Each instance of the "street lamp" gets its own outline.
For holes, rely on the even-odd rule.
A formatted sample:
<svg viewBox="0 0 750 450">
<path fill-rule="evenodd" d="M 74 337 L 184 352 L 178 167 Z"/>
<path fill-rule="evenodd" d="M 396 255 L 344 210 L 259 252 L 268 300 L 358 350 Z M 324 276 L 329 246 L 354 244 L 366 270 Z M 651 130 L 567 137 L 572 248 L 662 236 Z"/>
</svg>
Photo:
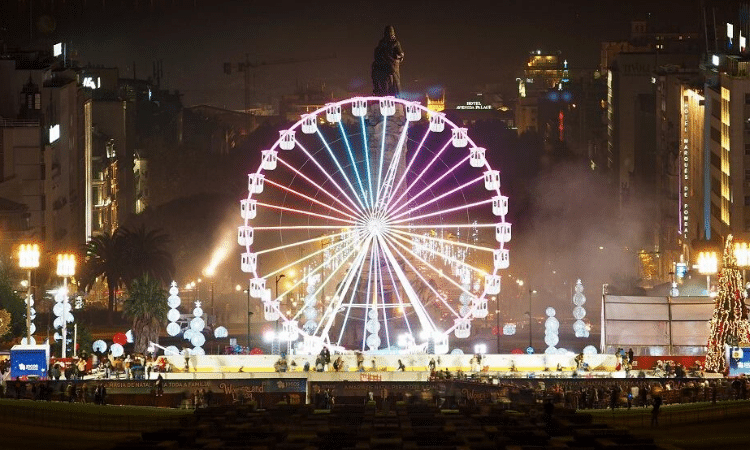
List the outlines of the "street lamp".
<svg viewBox="0 0 750 450">
<path fill-rule="evenodd" d="M 529 348 L 533 350 L 532 335 L 532 312 L 531 314 L 532 308 L 532 294 L 538 292 L 535 290 L 530 289 L 528 290 L 529 296 L 529 310 L 525 313 L 528 315 L 529 319 Z"/>
<path fill-rule="evenodd" d="M 278 287 L 279 281 L 283 278 L 285 278 L 285 274 L 280 274 L 275 276 L 275 291 L 274 296 L 277 301 L 279 300 L 278 293 Z M 278 340 L 279 338 L 278 328 L 279 320 L 278 317 L 275 323 L 275 339 Z M 281 306 L 279 306 L 279 309 L 281 309 Z"/>
<path fill-rule="evenodd" d="M 712 252 L 707 251 L 705 252 L 700 252 L 697 259 L 698 273 L 706 275 L 707 285 L 707 295 L 710 295 L 710 276 L 714 274 L 718 273 L 718 256 L 716 252 L 710 251 Z"/>
<path fill-rule="evenodd" d="M 66 316 L 67 312 L 68 298 L 67 279 L 75 274 L 75 263 L 76 265 L 75 255 L 71 254 L 57 254 L 57 268 L 56 272 L 58 276 L 63 277 L 64 282 L 63 291 L 64 296 L 62 314 L 62 349 L 61 358 L 67 358 L 67 320 Z"/>
<path fill-rule="evenodd" d="M 31 346 L 31 271 L 39 266 L 39 262 L 40 252 L 38 244 L 21 244 L 19 251 L 19 268 L 28 270 L 28 283 L 26 305 L 26 326 L 27 330 L 26 337 L 26 344 Z"/>
</svg>

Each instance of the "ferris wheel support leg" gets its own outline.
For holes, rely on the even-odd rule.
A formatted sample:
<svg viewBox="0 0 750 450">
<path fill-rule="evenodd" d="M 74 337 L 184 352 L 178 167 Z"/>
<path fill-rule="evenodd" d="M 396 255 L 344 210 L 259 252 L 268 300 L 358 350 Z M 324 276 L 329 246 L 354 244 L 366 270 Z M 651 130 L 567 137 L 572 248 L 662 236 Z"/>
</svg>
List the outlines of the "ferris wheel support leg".
<svg viewBox="0 0 750 450">
<path fill-rule="evenodd" d="M 423 306 L 420 301 L 418 296 L 410 284 L 408 279 L 399 265 L 398 262 L 388 246 L 385 243 L 382 237 L 377 237 L 389 262 L 404 290 L 406 295 L 415 311 L 422 327 L 422 331 L 435 332 L 435 327 L 431 322 Z"/>
</svg>

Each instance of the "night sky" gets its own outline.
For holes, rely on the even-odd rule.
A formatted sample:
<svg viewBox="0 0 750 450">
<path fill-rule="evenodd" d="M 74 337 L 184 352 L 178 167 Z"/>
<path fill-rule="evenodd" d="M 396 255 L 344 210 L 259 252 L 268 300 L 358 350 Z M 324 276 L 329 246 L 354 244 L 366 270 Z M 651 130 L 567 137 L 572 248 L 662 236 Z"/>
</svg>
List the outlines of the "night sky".
<svg viewBox="0 0 750 450">
<path fill-rule="evenodd" d="M 509 100 L 513 94 L 514 82 L 530 49 L 560 50 L 572 68 L 594 68 L 598 65 L 600 41 L 628 38 L 630 20 L 651 15 L 683 30 L 700 31 L 701 19 L 699 2 L 601 1 L 425 1 L 322 1 L 154 0 L 152 9 L 148 0 L 50 0 L 34 2 L 35 24 L 41 16 L 48 16 L 45 34 L 37 32 L 36 36 L 51 41 L 63 40 L 79 53 L 79 62 L 121 67 L 121 76 L 132 77 L 134 62 L 138 78 L 151 75 L 153 61 L 162 59 L 165 76 L 163 86 L 184 92 L 185 105 L 204 104 L 242 108 L 242 75 L 224 75 L 223 62 L 241 62 L 248 53 L 251 61 L 269 61 L 292 58 L 302 61 L 336 54 L 336 58 L 257 68 L 255 84 L 262 100 L 294 91 L 296 86 L 325 86 L 337 92 L 362 93 L 370 91 L 369 67 L 374 49 L 385 25 L 393 24 L 407 56 L 402 66 L 403 90 L 418 93 L 433 87 L 445 87 L 450 100 L 456 101 L 487 83 L 499 84 Z M 28 43 L 28 1 L 4 2 L 1 22 L 10 43 Z"/>
</svg>

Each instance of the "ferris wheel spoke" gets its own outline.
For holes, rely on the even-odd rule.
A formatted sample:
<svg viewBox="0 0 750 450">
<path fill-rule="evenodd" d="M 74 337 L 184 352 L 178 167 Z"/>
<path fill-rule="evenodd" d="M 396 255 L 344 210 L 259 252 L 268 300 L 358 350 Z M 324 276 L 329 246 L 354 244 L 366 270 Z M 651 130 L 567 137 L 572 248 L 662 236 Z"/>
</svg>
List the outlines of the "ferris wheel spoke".
<svg viewBox="0 0 750 450">
<path fill-rule="evenodd" d="M 392 241 L 421 262 L 437 273 L 441 273 L 441 271 L 427 261 L 397 239 Z M 418 244 L 419 246 L 432 253 L 445 258 L 453 262 L 469 268 L 474 271 L 480 274 L 484 274 L 485 272 L 481 270 L 454 258 L 439 253 Z M 473 296 L 473 294 L 458 283 L 455 282 L 451 276 L 443 276 L 447 281 L 455 286 L 464 293 L 466 293 Z M 410 240 L 406 240 L 407 242 L 412 243 Z"/>
<path fill-rule="evenodd" d="M 406 207 L 427 192 L 434 186 L 441 181 L 446 177 L 450 175 L 457 169 L 464 164 L 469 160 L 470 156 L 466 156 L 466 157 L 458 162 L 452 167 L 448 170 L 444 172 L 438 177 L 425 187 L 421 191 L 407 199 L 402 205 L 396 208 L 389 211 L 389 216 L 397 213 Z M 483 180 L 483 177 L 478 178 Z"/>
<path fill-rule="evenodd" d="M 484 179 L 484 176 L 480 176 L 475 179 L 467 182 L 453 189 L 442 194 L 427 201 L 398 214 L 394 215 L 396 211 L 393 212 L 389 219 L 394 219 L 399 218 L 412 213 L 421 209 L 429 205 L 453 194 Z"/>
<path fill-rule="evenodd" d="M 449 139 L 444 145 L 427 165 L 423 167 L 421 171 L 416 178 L 409 183 L 407 187 L 401 194 L 387 209 L 387 213 L 390 213 L 391 209 L 395 207 L 411 190 L 420 180 L 432 165 L 438 160 L 441 155 L 451 143 Z"/>
<path fill-rule="evenodd" d="M 378 259 L 378 264 L 376 268 L 378 272 L 378 276 L 380 291 L 380 296 L 382 305 L 383 315 L 383 320 L 384 332 L 386 339 L 386 348 L 390 349 L 391 345 L 390 340 L 390 334 L 388 330 L 388 322 L 387 309 L 385 301 L 385 294 L 384 289 L 385 281 L 382 266 L 380 263 L 380 257 L 382 249 L 380 251 L 376 251 L 377 261 Z M 395 284 L 394 289 L 395 291 Z"/>
<path fill-rule="evenodd" d="M 323 193 L 349 211 L 356 216 L 361 216 L 361 211 L 359 212 L 354 209 L 345 203 L 325 189 L 320 185 L 285 161 L 281 158 L 276 159 L 293 172 L 298 176 L 305 180 L 318 190 Z M 343 195 L 343 192 L 339 186 L 334 184 L 342 193 Z M 345 196 L 350 202 L 352 200 Z"/>
<path fill-rule="evenodd" d="M 435 289 L 432 285 L 411 262 L 398 248 L 394 247 L 392 248 L 412 270 L 420 280 L 435 296 L 455 317 L 461 317 L 446 300 L 446 298 Z M 437 274 L 443 277 L 442 273 L 433 266 L 429 267 Z M 395 243 L 400 245 L 400 243 L 396 242 Z M 416 257 L 412 252 L 410 252 Z M 421 258 L 420 260 L 424 262 Z"/>
<path fill-rule="evenodd" d="M 437 242 L 448 245 L 452 245 L 472 249 L 489 252 L 491 253 L 495 250 L 495 248 L 479 246 L 477 245 L 456 241 L 452 241 L 447 239 L 439 238 L 427 235 L 421 235 L 401 230 L 395 229 L 391 229 L 390 231 L 399 235 L 408 236 L 420 239 L 426 239 L 432 241 Z"/>
<path fill-rule="evenodd" d="M 460 223 L 451 224 L 438 223 L 434 224 L 411 224 L 407 225 L 391 224 L 388 225 L 389 229 L 407 230 L 414 229 L 452 229 L 475 228 L 493 228 L 497 225 L 494 223 L 472 224 Z"/>
<path fill-rule="evenodd" d="M 326 251 L 326 249 L 321 249 L 314 252 L 308 254 L 302 257 L 297 260 L 285 265 L 280 268 L 269 273 L 261 277 L 267 279 L 285 271 L 307 260 L 311 259 L 316 256 Z M 342 247 L 347 248 L 348 246 L 352 246 L 356 245 L 357 241 L 354 236 L 352 236 L 335 243 L 328 246 L 327 251 L 337 247 Z"/>
<path fill-rule="evenodd" d="M 412 306 L 420 322 L 421 330 L 428 330 L 433 333 L 436 329 L 420 300 L 413 288 L 407 277 L 401 268 L 388 245 L 382 245 L 386 257 L 400 282 L 410 303 Z M 379 236 L 377 239 L 382 243 L 384 242 L 383 236 Z"/>
<path fill-rule="evenodd" d="M 392 189 L 399 162 L 400 161 L 409 127 L 409 122 L 407 121 L 404 125 L 396 147 L 388 164 L 384 181 L 377 193 L 375 203 L 372 208 L 378 210 L 385 205 L 385 202 L 389 194 Z"/>
<path fill-rule="evenodd" d="M 339 255 L 347 251 L 349 252 L 343 257 L 341 262 L 337 269 L 323 282 L 313 294 L 317 296 L 320 291 L 336 272 L 341 267 L 342 267 L 351 256 L 357 253 L 357 247 L 356 242 L 351 242 L 349 245 L 341 249 L 331 256 L 331 259 L 335 260 Z M 277 292 L 277 299 L 282 298 L 292 292 L 303 282 L 304 278 L 302 277 L 279 296 Z M 308 273 L 308 277 L 315 274 L 320 271 L 323 270 L 328 261 L 323 261 Z M 348 251 L 351 247 L 352 251 Z"/>
<path fill-rule="evenodd" d="M 325 169 L 310 153 L 299 141 L 295 140 L 296 144 L 300 149 L 308 158 L 309 160 L 313 162 L 320 171 L 339 191 L 351 204 L 354 208 L 358 209 L 360 214 L 364 216 L 364 211 L 366 210 L 357 196 L 355 191 L 352 186 L 352 192 L 357 200 L 356 204 L 352 199 L 336 180 L 331 175 L 328 170 Z M 348 178 L 345 179 L 348 183 Z M 330 151 L 330 147 L 327 147 Z"/>
<path fill-rule="evenodd" d="M 366 129 L 364 116 L 360 116 L 360 122 L 362 131 L 364 160 L 366 165 L 367 178 L 368 184 L 368 190 L 370 198 L 370 204 L 374 204 L 373 190 L 372 181 L 372 177 L 370 163 L 370 159 L 367 141 L 367 133 Z"/>
<path fill-rule="evenodd" d="M 363 211 L 368 209 L 362 201 L 355 188 L 351 182 L 346 172 L 338 160 L 338 159 L 323 135 L 318 128 L 317 130 L 317 134 L 327 151 L 330 157 L 338 169 L 345 181 Z M 364 192 L 361 193 L 364 195 Z"/>
<path fill-rule="evenodd" d="M 389 208 L 392 200 L 401 185 L 405 179 L 406 175 L 410 170 L 425 142 L 430 132 L 429 126 L 425 132 L 423 136 L 421 141 L 417 147 L 410 160 L 398 181 L 394 186 L 390 194 L 386 198 L 384 209 L 387 211 Z"/>
<path fill-rule="evenodd" d="M 326 234 L 318 237 L 283 245 L 267 249 L 259 250 L 255 252 L 258 255 L 268 253 L 298 246 L 321 241 L 328 239 L 334 238 L 347 235 L 348 231 L 344 231 L 333 235 Z"/>
<path fill-rule="evenodd" d="M 275 209 L 283 211 L 291 212 L 304 215 L 316 217 L 333 221 L 345 223 L 350 225 L 354 225 L 357 223 L 350 219 L 345 219 L 331 216 L 293 208 L 261 202 L 260 201 L 256 203 L 259 206 L 263 206 L 268 208 Z"/>
<path fill-rule="evenodd" d="M 327 334 L 333 324 L 337 312 L 341 307 L 351 284 L 356 277 L 356 281 L 354 287 L 351 292 L 348 306 L 340 328 L 337 345 L 340 345 L 349 317 L 356 294 L 359 288 L 360 283 L 363 278 L 362 275 L 365 263 L 365 259 L 371 240 L 369 241 L 367 247 L 365 247 L 358 257 L 359 258 L 355 269 L 351 271 L 352 277 L 348 279 L 338 298 L 335 307 L 331 310 L 331 314 L 328 323 L 326 324 L 325 333 Z"/>
<path fill-rule="evenodd" d="M 368 201 L 368 193 L 364 186 L 359 172 L 359 168 L 355 157 L 345 132 L 341 121 L 338 122 L 339 128 L 341 135 L 346 147 L 358 184 L 363 198 L 366 205 L 370 203 L 370 208 L 372 208 L 371 202 Z"/>
<path fill-rule="evenodd" d="M 482 205 L 493 202 L 492 198 L 481 201 L 469 204 L 451 208 L 444 209 L 440 211 L 433 212 L 414 217 L 410 217 L 404 218 L 389 222 L 389 226 L 406 222 L 418 220 L 430 217 L 439 216 L 443 215 L 447 213 L 456 211 L 460 210 L 469 209 L 473 207 Z"/>
<path fill-rule="evenodd" d="M 377 181 L 377 185 L 376 192 L 380 191 L 382 176 L 383 162 L 384 158 L 385 146 L 386 130 L 387 128 L 388 116 L 383 116 L 383 123 L 381 139 L 381 143 L 379 163 Z"/>
<path fill-rule="evenodd" d="M 463 261 L 449 255 L 447 255 L 439 251 L 423 245 L 418 242 L 396 234 L 390 234 L 392 237 L 408 244 L 414 245 L 418 247 L 423 250 L 427 251 L 434 255 L 442 258 L 445 260 L 457 265 L 468 268 L 468 269 L 473 271 L 482 276 L 486 275 L 486 272 L 471 265 Z M 416 255 L 411 249 L 410 252 L 416 256 Z"/>
<path fill-rule="evenodd" d="M 400 293 L 400 289 L 394 288 L 398 302 L 400 308 L 403 315 L 404 322 L 409 334 L 413 335 L 412 327 L 408 319 L 408 315 L 406 313 L 406 308 Z M 384 250 L 381 247 L 381 251 L 386 261 L 386 266 L 392 286 L 397 286 L 396 282 L 393 276 L 393 273 L 391 269 L 390 264 L 385 256 Z"/>
<path fill-rule="evenodd" d="M 292 194 L 328 209 L 329 211 L 333 211 L 346 217 L 353 220 L 357 220 L 358 218 L 344 211 L 337 210 L 331 205 L 323 202 L 314 198 L 310 197 L 295 190 L 282 185 L 273 181 L 274 180 L 266 179 L 265 181 L 266 183 L 277 187 Z"/>
<path fill-rule="evenodd" d="M 343 281 L 336 289 L 332 298 L 338 303 L 340 303 L 338 296 L 340 296 L 343 288 L 347 286 L 351 283 L 350 279 L 353 277 L 357 270 L 357 266 L 361 264 L 367 251 L 371 241 L 371 238 L 367 238 L 363 244 L 357 246 L 356 255 L 351 267 L 347 271 Z M 328 316 L 331 325 L 327 324 L 325 325 L 323 334 L 327 335 L 330 327 L 333 323 L 338 306 L 334 307 L 333 303 L 326 306 L 326 307 L 316 330 L 316 334 Z M 332 273 L 337 272 L 344 264 L 340 264 Z"/>
</svg>

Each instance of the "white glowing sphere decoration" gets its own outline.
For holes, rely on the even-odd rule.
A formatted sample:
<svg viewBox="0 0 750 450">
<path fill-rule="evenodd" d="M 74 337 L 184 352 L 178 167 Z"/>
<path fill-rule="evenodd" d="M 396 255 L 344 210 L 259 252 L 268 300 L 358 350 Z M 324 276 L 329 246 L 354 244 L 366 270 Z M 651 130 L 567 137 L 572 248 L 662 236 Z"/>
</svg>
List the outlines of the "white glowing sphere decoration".
<svg viewBox="0 0 750 450">
<path fill-rule="evenodd" d="M 221 326 L 218 326 L 214 331 L 214 336 L 218 339 L 224 338 L 228 337 L 228 331 L 225 327 Z"/>
<path fill-rule="evenodd" d="M 164 349 L 164 355 L 167 356 L 176 356 L 180 354 L 180 353 L 179 349 L 175 346 L 169 346 Z"/>
<path fill-rule="evenodd" d="M 110 348 L 111 353 L 113 357 L 118 357 L 123 355 L 124 351 L 122 345 L 115 343 Z"/>
<path fill-rule="evenodd" d="M 596 347 L 592 345 L 587 345 L 589 346 L 584 347 L 583 351 L 582 351 L 584 355 L 594 355 L 598 353 Z"/>
<path fill-rule="evenodd" d="M 92 344 L 92 348 L 94 352 L 102 353 L 106 352 L 107 349 L 107 345 L 105 341 L 101 340 L 97 340 Z"/>
<path fill-rule="evenodd" d="M 175 336 L 179 334 L 181 330 L 179 325 L 178 324 L 174 322 L 170 322 L 167 326 L 166 330 L 168 335 L 171 336 Z"/>
<path fill-rule="evenodd" d="M 507 336 L 514 335 L 516 332 L 516 325 L 513 323 L 508 323 L 503 326 L 502 334 Z"/>
</svg>

